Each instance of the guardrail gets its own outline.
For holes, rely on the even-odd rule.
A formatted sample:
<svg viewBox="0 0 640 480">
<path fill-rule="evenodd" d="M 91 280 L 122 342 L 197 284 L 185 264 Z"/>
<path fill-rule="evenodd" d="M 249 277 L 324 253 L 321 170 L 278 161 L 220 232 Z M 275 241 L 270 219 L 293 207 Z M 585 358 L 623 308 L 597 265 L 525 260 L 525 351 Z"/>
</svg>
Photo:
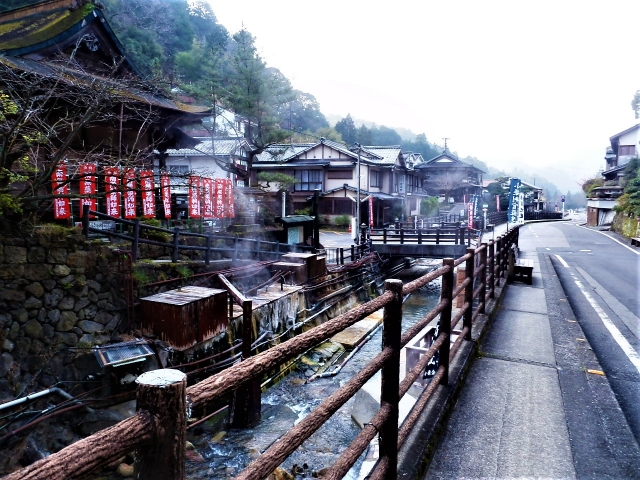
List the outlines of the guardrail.
<svg viewBox="0 0 640 480">
<path fill-rule="evenodd" d="M 276 242 L 270 242 L 258 239 L 240 238 L 236 236 L 190 233 L 177 228 L 172 230 L 143 224 L 139 219 L 131 220 L 120 219 L 98 212 L 90 210 L 86 205 L 83 210 L 82 223 L 83 234 L 88 237 L 91 232 L 132 242 L 132 260 L 136 262 L 140 243 L 164 247 L 172 250 L 172 262 L 178 262 L 180 251 L 199 251 L 203 252 L 205 264 L 209 265 L 212 251 L 227 254 L 235 262 L 241 254 L 256 256 L 277 256 L 293 251 L 314 251 L 313 247 L 299 245 L 293 246 Z M 112 221 L 132 230 L 132 235 L 91 227 L 90 216 L 100 219 Z M 146 238 L 150 232 L 160 233 L 170 235 L 171 241 L 165 242 Z M 191 238 L 202 239 L 203 245 L 187 245 L 179 243 L 185 238 Z M 225 246 L 219 246 L 222 242 Z"/>
<path fill-rule="evenodd" d="M 137 412 L 134 416 L 69 446 L 21 470 L 8 475 L 4 480 L 55 480 L 81 476 L 116 460 L 131 450 L 137 449 L 136 462 L 137 479 L 146 480 L 162 478 L 184 479 L 186 411 L 197 410 L 223 402 L 231 394 L 335 334 L 378 310 L 383 309 L 383 350 L 361 370 L 249 465 L 237 478 L 246 480 L 265 478 L 322 425 L 378 371 L 382 373 L 380 409 L 333 465 L 326 469 L 323 478 L 338 479 L 345 475 L 374 437 L 379 434 L 379 459 L 369 479 L 397 479 L 397 460 L 399 451 L 438 386 L 449 384 L 449 364 L 465 341 L 470 341 L 473 322 L 484 312 L 506 272 L 508 251 L 518 240 L 518 227 L 477 248 L 467 248 L 467 253 L 458 259 L 446 258 L 440 268 L 405 285 L 399 280 L 386 280 L 384 293 L 375 299 L 255 356 L 248 358 L 201 382 L 187 388 L 182 372 L 170 369 L 160 370 L 151 378 L 138 378 Z M 401 330 L 403 297 L 439 278 L 443 281 L 440 301 L 423 319 L 402 334 Z M 440 334 L 403 380 L 399 379 L 400 351 L 439 314 Z M 435 375 L 399 428 L 398 426 L 398 403 L 426 368 L 429 360 L 439 351 L 440 364 Z M 465 263 L 466 279 L 454 287 L 454 267 Z M 452 319 L 453 298 L 464 294 L 464 303 Z M 456 340 L 451 342 L 451 332 L 462 320 L 462 328 Z"/>
</svg>

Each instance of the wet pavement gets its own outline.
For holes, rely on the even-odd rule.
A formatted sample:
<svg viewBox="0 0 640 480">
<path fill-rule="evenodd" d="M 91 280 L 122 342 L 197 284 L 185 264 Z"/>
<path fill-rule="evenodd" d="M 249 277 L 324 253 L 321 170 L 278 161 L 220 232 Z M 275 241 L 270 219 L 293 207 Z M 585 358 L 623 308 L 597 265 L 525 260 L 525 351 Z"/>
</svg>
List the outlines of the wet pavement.
<svg viewBox="0 0 640 480">
<path fill-rule="evenodd" d="M 507 285 L 502 303 L 479 348 L 479 354 L 472 364 L 468 377 L 424 479 L 466 478 L 640 478 L 640 450 L 605 377 L 594 373 L 601 369 L 569 307 L 552 265 L 546 257 L 537 255 L 532 236 L 524 226 L 520 234 L 520 256 L 534 261 L 533 285 L 514 283 Z"/>
</svg>

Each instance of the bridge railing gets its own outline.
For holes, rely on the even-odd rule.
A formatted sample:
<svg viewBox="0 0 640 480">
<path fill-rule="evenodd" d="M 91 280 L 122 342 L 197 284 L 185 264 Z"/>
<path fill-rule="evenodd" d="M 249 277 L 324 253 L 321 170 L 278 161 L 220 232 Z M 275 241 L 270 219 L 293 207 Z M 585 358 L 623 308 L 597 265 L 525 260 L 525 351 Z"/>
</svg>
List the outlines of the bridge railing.
<svg viewBox="0 0 640 480">
<path fill-rule="evenodd" d="M 385 292 L 377 298 L 257 355 L 250 357 L 203 381 L 185 389 L 186 380 L 180 376 L 181 372 L 169 369 L 156 371 L 163 381 L 142 382 L 138 379 L 137 412 L 134 416 L 69 446 L 23 469 L 8 475 L 4 480 L 54 480 L 79 477 L 111 463 L 130 451 L 136 449 L 136 469 L 139 479 L 184 478 L 186 410 L 197 410 L 225 402 L 235 391 L 258 379 L 349 326 L 383 308 L 383 347 L 378 355 L 240 473 L 238 479 L 261 479 L 266 477 L 316 431 L 376 373 L 381 370 L 382 380 L 380 408 L 334 464 L 326 469 L 323 478 L 340 479 L 346 474 L 375 436 L 379 434 L 379 459 L 369 479 L 396 479 L 398 453 L 436 390 L 449 384 L 449 364 L 465 341 L 470 341 L 473 323 L 485 310 L 502 278 L 506 276 L 507 252 L 519 240 L 517 227 L 478 248 L 468 248 L 465 255 L 457 259 L 445 258 L 440 268 L 406 284 L 394 279 L 385 281 Z M 439 303 L 417 323 L 401 334 L 403 297 L 439 278 L 443 284 Z M 399 377 L 401 349 L 439 315 L 440 334 L 401 382 Z M 439 352 L 439 366 L 434 377 L 422 393 L 402 424 L 398 428 L 399 401 L 422 374 L 435 352 Z M 465 280 L 454 287 L 454 268 L 464 263 L 467 274 Z M 453 300 L 459 295 L 464 295 L 464 304 L 453 314 Z M 451 343 L 451 333 L 462 320 L 462 327 L 455 341 Z"/>
<path fill-rule="evenodd" d="M 369 236 L 373 243 L 392 244 L 442 244 L 446 243 L 460 245 L 467 243 L 468 247 L 471 243 L 471 239 L 475 236 L 475 231 L 464 226 L 450 226 L 430 228 L 405 228 L 401 226 L 398 228 L 393 227 L 380 229 L 370 229 Z"/>
<path fill-rule="evenodd" d="M 278 242 L 270 242 L 258 239 L 242 238 L 236 236 L 190 233 L 177 228 L 171 230 L 144 224 L 138 219 L 132 220 L 118 219 L 102 213 L 90 210 L 86 205 L 83 210 L 82 224 L 83 234 L 88 237 L 90 233 L 105 235 L 132 242 L 132 261 L 137 261 L 140 243 L 164 247 L 172 251 L 172 262 L 178 262 L 180 252 L 193 251 L 201 251 L 206 265 L 210 263 L 212 253 L 218 252 L 235 261 L 243 255 L 277 257 L 293 250 L 292 246 Z M 132 233 L 120 233 L 92 227 L 90 217 L 113 221 Z M 180 242 L 189 238 L 196 239 L 204 245 L 189 245 Z M 149 237 L 154 235 L 164 234 L 168 237 L 169 241 L 154 240 Z M 295 245 L 295 251 L 313 251 L 312 247 L 300 245 Z"/>
</svg>

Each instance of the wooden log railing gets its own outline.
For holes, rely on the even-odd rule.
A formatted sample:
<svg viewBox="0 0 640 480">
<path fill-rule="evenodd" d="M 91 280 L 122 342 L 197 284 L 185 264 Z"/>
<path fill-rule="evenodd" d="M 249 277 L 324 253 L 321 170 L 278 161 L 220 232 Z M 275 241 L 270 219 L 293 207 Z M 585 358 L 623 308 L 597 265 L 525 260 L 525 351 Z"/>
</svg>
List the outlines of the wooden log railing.
<svg viewBox="0 0 640 480">
<path fill-rule="evenodd" d="M 486 243 L 477 248 L 468 248 L 465 255 L 457 259 L 444 259 L 441 267 L 404 285 L 398 280 L 386 280 L 384 293 L 377 298 L 257 355 L 251 356 L 219 373 L 188 388 L 182 388 L 185 381 L 177 370 L 158 370 L 149 372 L 151 379 L 138 378 L 137 413 L 132 417 L 69 446 L 23 469 L 7 475 L 4 480 L 60 480 L 79 477 L 111 463 L 133 449 L 137 450 L 136 460 L 137 478 L 144 480 L 160 478 L 184 479 L 184 434 L 187 410 L 200 409 L 228 398 L 234 392 L 353 324 L 383 308 L 383 343 L 381 352 L 288 432 L 246 467 L 237 478 L 247 480 L 265 478 L 308 438 L 317 430 L 378 371 L 382 371 L 381 407 L 334 464 L 326 469 L 324 478 L 339 479 L 345 475 L 377 434 L 381 432 L 380 457 L 371 474 L 372 479 L 397 479 L 397 454 L 435 392 L 449 383 L 449 361 L 455 357 L 463 342 L 470 340 L 473 323 L 486 307 L 500 278 L 504 278 L 507 252 L 519 240 L 517 227 L 497 239 L 498 248 L 490 249 Z M 442 283 L 441 298 L 437 305 L 417 323 L 401 334 L 403 297 L 439 278 Z M 441 334 L 419 358 L 401 382 L 398 378 L 400 351 L 439 315 Z M 398 403 L 424 371 L 437 350 L 440 364 L 435 375 L 398 429 Z M 454 289 L 454 268 L 464 263 L 468 276 Z M 464 294 L 464 304 L 452 319 L 452 302 L 460 294 Z M 462 319 L 462 328 L 455 341 L 451 343 L 451 333 Z M 236 300 L 242 302 L 244 298 L 239 294 Z"/>
</svg>

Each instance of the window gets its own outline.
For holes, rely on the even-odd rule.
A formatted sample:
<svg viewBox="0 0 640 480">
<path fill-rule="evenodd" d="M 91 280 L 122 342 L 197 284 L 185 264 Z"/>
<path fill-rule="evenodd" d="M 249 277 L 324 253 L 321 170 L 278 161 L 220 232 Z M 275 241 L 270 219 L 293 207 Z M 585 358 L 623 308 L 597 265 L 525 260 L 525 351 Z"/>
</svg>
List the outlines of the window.
<svg viewBox="0 0 640 480">
<path fill-rule="evenodd" d="M 373 187 L 381 187 L 381 177 L 380 172 L 371 170 L 370 173 L 370 186 Z"/>
<path fill-rule="evenodd" d="M 299 182 L 294 185 L 295 191 L 306 191 L 313 190 L 317 189 L 322 190 L 322 170 L 295 170 L 295 177 Z"/>
<path fill-rule="evenodd" d="M 168 165 L 168 169 L 170 174 L 175 175 L 183 175 L 188 174 L 190 170 L 188 165 Z"/>
<path fill-rule="evenodd" d="M 353 170 L 349 169 L 347 170 L 329 170 L 327 173 L 327 178 L 330 179 L 353 179 Z"/>
<path fill-rule="evenodd" d="M 621 156 L 632 156 L 636 154 L 635 147 L 634 145 L 619 145 L 618 150 L 618 155 Z"/>
</svg>

